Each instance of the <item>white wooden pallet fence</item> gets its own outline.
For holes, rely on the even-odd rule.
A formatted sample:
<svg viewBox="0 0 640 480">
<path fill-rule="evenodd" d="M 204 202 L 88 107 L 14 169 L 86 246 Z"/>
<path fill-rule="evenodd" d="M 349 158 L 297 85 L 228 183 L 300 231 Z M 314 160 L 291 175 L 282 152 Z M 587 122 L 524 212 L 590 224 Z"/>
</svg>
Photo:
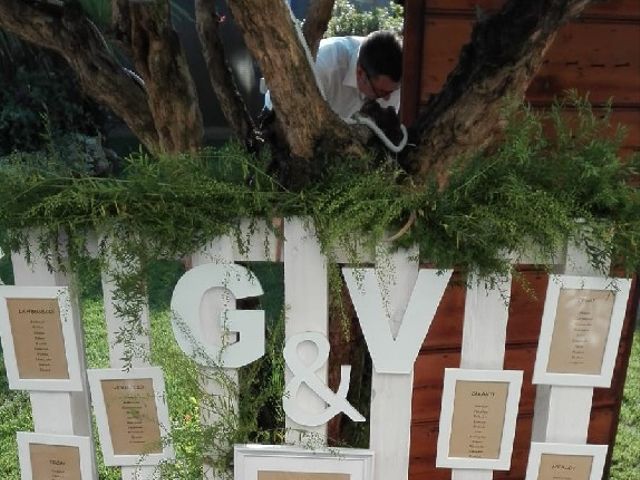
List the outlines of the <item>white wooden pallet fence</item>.
<svg viewBox="0 0 640 480">
<path fill-rule="evenodd" d="M 118 332 L 127 328 L 128 319 L 118 315 L 119 302 L 116 295 L 116 283 L 112 275 L 126 274 L 127 269 L 136 267 L 120 265 L 108 252 L 108 267 L 101 275 L 109 352 L 109 366 L 115 369 L 150 367 L 149 357 L 150 353 L 150 326 L 149 311 L 147 299 L 141 299 L 142 303 L 138 320 L 145 334 L 136 337 L 133 341 L 132 350 L 133 355 L 127 365 L 125 348 L 123 344 L 117 341 Z M 138 465 L 140 466 L 121 466 L 122 480 L 151 480 L 159 477 L 158 467 Z M 117 240 L 112 238 L 108 243 L 106 248 L 111 248 Z"/>
<path fill-rule="evenodd" d="M 219 264 L 241 262 L 251 262 L 276 261 L 278 243 L 272 231 L 262 221 L 255 224 L 245 221 L 241 225 L 241 237 L 246 248 L 239 248 L 236 239 L 226 236 L 215 239 L 206 247 L 192 255 L 191 260 L 192 267 L 196 267 L 210 263 Z M 217 339 L 223 334 L 220 324 L 220 318 L 223 309 L 228 310 L 235 310 L 236 298 L 226 290 L 216 288 L 208 290 L 202 300 L 200 307 L 200 320 L 203 325 L 203 330 L 208 331 L 209 339 L 212 343 L 218 343 Z M 228 397 L 229 393 L 225 388 L 214 380 L 204 367 L 200 370 L 202 374 L 201 378 L 203 390 L 213 398 L 220 399 Z M 205 407 L 201 412 L 201 420 L 204 425 L 212 425 L 218 421 L 219 415 L 215 412 L 207 411 Z M 203 479 L 208 480 L 217 480 L 221 478 L 210 465 L 204 464 L 203 469 Z M 238 373 L 236 369 L 224 369 L 223 373 L 231 381 L 237 385 L 238 381 Z M 228 399 L 234 404 L 233 409 L 237 407 L 238 399 Z M 214 457 L 216 452 L 206 452 Z M 236 338 L 229 338 L 233 342 Z"/>
<path fill-rule="evenodd" d="M 538 442 L 550 442 L 580 444 L 586 444 L 592 406 L 593 392 L 593 387 L 579 387 L 559 385 L 537 385 L 532 434 L 532 440 Z M 601 277 L 601 273 L 594 269 L 590 264 L 587 254 L 569 243 L 562 271 L 568 275 Z"/>
<path fill-rule="evenodd" d="M 29 395 L 35 432 L 44 434 L 73 435 L 91 437 L 91 422 L 89 392 L 86 376 L 82 375 L 83 391 L 73 392 L 30 391 Z M 70 286 L 72 282 L 70 277 L 60 271 L 56 263 L 51 266 L 56 270 L 51 272 L 46 259 L 38 249 L 37 232 L 29 233 L 30 254 L 29 263 L 26 258 L 26 252 L 12 252 L 11 258 L 16 286 L 41 286 L 45 287 Z M 75 331 L 82 332 L 77 294 L 72 287 L 70 293 Z M 83 335 L 78 335 L 76 339 L 79 356 L 78 360 L 82 373 L 86 370 Z M 97 473 L 94 468 L 92 480 L 97 480 Z M 94 450 L 93 440 L 90 447 Z"/>
<path fill-rule="evenodd" d="M 483 279 L 471 274 L 467 281 L 468 285 L 465 302 L 463 333 L 460 368 L 495 370 L 502 370 L 504 362 L 506 335 L 511 287 L 511 276 L 500 279 L 490 286 Z M 453 480 L 488 480 L 493 478 L 493 470 L 455 469 L 451 471 Z"/>
<path fill-rule="evenodd" d="M 286 314 L 285 339 L 310 330 L 328 337 L 328 292 L 327 263 L 310 223 L 300 218 L 284 220 L 284 246 L 265 224 L 244 222 L 241 229 L 248 248 L 238 248 L 235 238 L 220 237 L 192 256 L 192 267 L 213 263 L 230 263 L 252 261 L 284 262 L 284 283 Z M 400 374 L 380 373 L 373 371 L 370 417 L 370 447 L 375 453 L 375 480 L 404 480 L 408 479 L 413 372 Z M 460 368 L 498 370 L 503 368 L 511 286 L 511 276 L 490 285 L 472 275 L 466 294 L 463 339 Z M 593 387 L 537 386 L 532 440 L 544 442 L 586 443 L 593 392 Z M 74 393 L 30 392 L 35 432 L 91 436 L 91 429 L 88 388 L 84 377 L 84 391 Z M 385 269 L 391 269 L 388 297 L 390 329 L 394 337 L 398 334 L 408 301 L 420 272 L 416 250 L 388 253 L 381 247 L 378 264 L 384 257 Z M 33 249 L 30 264 L 21 252 L 11 254 L 16 285 L 43 286 L 69 285 L 68 278 L 60 273 L 49 271 L 43 258 Z M 114 340 L 126 321 L 118 316 L 114 280 L 107 272 L 103 272 L 102 281 L 109 345 L 110 366 L 123 368 L 124 348 Z M 200 306 L 200 320 L 214 343 L 221 334 L 220 317 L 222 310 L 235 308 L 235 298 L 221 289 L 212 289 L 206 293 Z M 304 427 L 287 418 L 288 442 L 305 443 L 304 432 L 312 435 L 314 444 L 326 444 L 326 426 Z M 590 266 L 586 256 L 570 245 L 564 263 L 564 274 L 599 276 Z M 150 348 L 148 307 L 144 306 L 140 319 L 148 333 L 136 339 L 142 355 L 133 358 L 132 367 L 147 367 Z M 122 467 L 122 480 L 149 480 L 160 478 L 156 466 Z M 296 399 L 308 409 L 322 411 L 327 404 L 303 384 Z M 492 470 L 453 469 L 453 480 L 487 480 L 493 478 Z M 301 344 L 298 350 L 299 357 L 310 364 L 318 353 L 312 345 Z M 203 370 L 203 386 L 210 395 L 222 395 L 226 392 L 215 382 L 207 379 L 207 372 Z M 328 365 L 324 364 L 315 374 L 326 385 Z M 220 480 L 206 464 L 202 473 L 206 480 Z M 216 421 L 215 415 L 203 411 L 202 423 L 209 424 Z M 75 320 L 79 319 L 77 298 L 72 295 Z M 226 369 L 226 373 L 237 383 L 237 369 Z M 112 272 L 125 268 L 112 262 L 109 267 Z M 285 382 L 291 381 L 292 373 L 287 368 Z M 79 351 L 84 352 L 80 334 Z M 372 261 L 363 256 L 360 261 Z M 84 357 L 79 360 L 84 369 Z M 82 331 L 79 321 L 77 331 Z"/>
</svg>

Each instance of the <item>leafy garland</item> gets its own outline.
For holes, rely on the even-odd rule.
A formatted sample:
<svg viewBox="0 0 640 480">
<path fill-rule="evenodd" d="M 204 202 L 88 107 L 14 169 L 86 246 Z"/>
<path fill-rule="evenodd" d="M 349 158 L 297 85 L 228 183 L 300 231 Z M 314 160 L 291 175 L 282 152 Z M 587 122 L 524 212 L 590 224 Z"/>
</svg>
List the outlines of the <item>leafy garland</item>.
<svg viewBox="0 0 640 480">
<path fill-rule="evenodd" d="M 98 178 L 79 174 L 64 166 L 63 159 L 41 154 L 15 154 L 0 161 L 0 232 L 5 232 L 5 246 L 15 249 L 25 244 L 24 229 L 40 228 L 43 248 L 63 230 L 70 237 L 71 253 L 82 256 L 88 229 L 118 239 L 119 249 L 140 260 L 188 255 L 219 235 L 238 232 L 240 218 L 266 219 L 269 224 L 274 217 L 304 216 L 313 219 L 326 254 L 337 245 L 352 247 L 359 236 L 371 247 L 399 228 L 413 212 L 416 221 L 397 244 L 418 243 L 421 261 L 437 266 L 473 269 L 486 276 L 511 269 L 506 253 L 517 256 L 533 248 L 548 260 L 570 239 L 587 248 L 596 267 L 610 254 L 628 272 L 635 271 L 640 263 L 638 244 L 640 237 L 640 202 L 638 190 L 630 184 L 640 162 L 638 155 L 621 163 L 618 155 L 623 132 L 618 129 L 612 136 L 608 113 L 598 119 L 586 101 L 573 96 L 541 115 L 523 107 L 512 110 L 502 143 L 492 151 L 480 153 L 453 172 L 448 188 L 439 192 L 433 184 L 419 190 L 398 179 L 399 172 L 388 168 L 362 173 L 349 167 L 356 162 L 348 159 L 327 172 L 324 181 L 298 193 L 280 188 L 264 171 L 268 159 L 250 158 L 238 145 L 230 144 L 218 150 L 204 150 L 200 155 L 152 158 L 143 152 L 130 156 L 122 178 Z M 568 106 L 576 110 L 576 121 L 570 126 L 561 114 Z"/>
</svg>

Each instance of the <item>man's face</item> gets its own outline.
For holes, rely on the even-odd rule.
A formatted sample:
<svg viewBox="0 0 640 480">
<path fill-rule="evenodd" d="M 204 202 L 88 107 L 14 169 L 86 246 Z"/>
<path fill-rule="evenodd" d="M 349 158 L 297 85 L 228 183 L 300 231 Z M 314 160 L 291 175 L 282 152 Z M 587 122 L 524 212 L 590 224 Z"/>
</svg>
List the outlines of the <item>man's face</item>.
<svg viewBox="0 0 640 480">
<path fill-rule="evenodd" d="M 357 83 L 359 91 L 368 99 L 376 99 L 381 98 L 385 100 L 388 100 L 391 94 L 400 88 L 400 82 L 394 82 L 389 76 L 385 75 L 370 76 L 359 64 L 357 67 Z"/>
</svg>

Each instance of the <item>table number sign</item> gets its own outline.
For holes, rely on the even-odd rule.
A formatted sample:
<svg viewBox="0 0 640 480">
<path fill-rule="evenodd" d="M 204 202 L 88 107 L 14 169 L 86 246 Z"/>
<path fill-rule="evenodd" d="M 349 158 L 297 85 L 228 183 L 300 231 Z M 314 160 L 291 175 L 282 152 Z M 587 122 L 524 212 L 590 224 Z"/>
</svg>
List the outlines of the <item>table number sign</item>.
<svg viewBox="0 0 640 480">
<path fill-rule="evenodd" d="M 89 437 L 41 434 L 28 432 L 18 432 L 17 437 L 19 457 L 23 480 L 89 480 L 95 478 L 94 473 L 93 457 Z"/>
<path fill-rule="evenodd" d="M 101 380 L 101 387 L 105 402 L 107 417 L 115 455 L 142 455 L 150 453 L 158 454 L 162 452 L 162 438 L 159 423 L 152 380 L 148 378 L 144 379 L 120 380 Z"/>
<path fill-rule="evenodd" d="M 509 470 L 522 378 L 522 371 L 446 369 L 438 442 L 438 450 L 436 463 L 437 467 Z"/>
<path fill-rule="evenodd" d="M 609 387 L 612 377 L 631 281 L 627 279 L 580 277 L 558 275 L 550 277 L 545 303 L 540 337 L 533 378 L 533 384 L 566 385 L 592 387 Z"/>
<path fill-rule="evenodd" d="M 455 389 L 454 408 L 449 449 L 449 455 L 453 457 L 460 457 L 494 459 L 499 458 L 508 392 L 509 384 L 504 382 L 487 382 L 457 381 Z"/>
<path fill-rule="evenodd" d="M 607 445 L 581 445 L 533 442 L 531 446 L 526 476 L 526 480 L 601 480 L 607 451 Z"/>
<path fill-rule="evenodd" d="M 258 480 L 350 480 L 350 475 L 346 474 L 316 473 L 292 472 L 288 472 L 276 471 L 272 472 L 266 471 L 260 471 L 258 474 Z"/>
<path fill-rule="evenodd" d="M 611 291 L 567 289 L 561 289 L 559 296 L 547 370 L 547 372 L 554 373 L 599 374 L 601 370 L 605 347 L 610 328 L 615 293 Z"/>
<path fill-rule="evenodd" d="M 82 391 L 79 359 L 75 327 L 68 289 L 64 287 L 30 287 L 0 286 L 0 330 L 10 388 L 15 389 L 45 391 Z"/>
<path fill-rule="evenodd" d="M 373 480 L 373 470 L 374 454 L 372 450 L 336 448 L 312 450 L 298 447 L 265 445 L 235 445 L 234 450 L 234 480 Z"/>
<path fill-rule="evenodd" d="M 168 458 L 173 458 L 173 449 L 163 441 L 169 424 L 168 410 L 165 401 L 165 389 L 161 369 L 157 368 L 140 368 L 124 372 L 114 369 L 88 370 L 89 380 L 101 443 L 105 459 L 105 465 L 129 466 L 134 465 L 155 465 Z"/>
</svg>

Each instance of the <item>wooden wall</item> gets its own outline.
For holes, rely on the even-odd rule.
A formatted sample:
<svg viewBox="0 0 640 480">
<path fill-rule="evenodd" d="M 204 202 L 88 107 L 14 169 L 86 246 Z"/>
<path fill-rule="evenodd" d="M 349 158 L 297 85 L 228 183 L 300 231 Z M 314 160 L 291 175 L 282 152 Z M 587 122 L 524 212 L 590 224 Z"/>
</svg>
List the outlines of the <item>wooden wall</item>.
<svg viewBox="0 0 640 480">
<path fill-rule="evenodd" d="M 627 125 L 629 132 L 625 145 L 625 150 L 640 150 L 640 0 L 610 0 L 596 3 L 585 12 L 580 19 L 564 27 L 547 54 L 544 64 L 527 91 L 527 99 L 539 108 L 548 105 L 555 96 L 570 88 L 576 89 L 582 94 L 588 94 L 593 105 L 601 105 L 612 98 L 614 107 L 613 122 Z M 403 120 L 408 125 L 415 118 L 421 105 L 426 103 L 430 95 L 438 92 L 456 63 L 460 49 L 468 40 L 476 13 L 476 5 L 487 13 L 503 4 L 503 0 L 405 0 L 405 54 L 403 92 Z"/>
<path fill-rule="evenodd" d="M 613 122 L 626 125 L 629 132 L 622 152 L 640 151 L 640 0 L 610 0 L 593 5 L 580 19 L 564 27 L 546 56 L 544 64 L 527 91 L 527 99 L 540 109 L 549 105 L 555 96 L 570 88 L 588 95 L 593 105 L 600 106 L 612 98 L 613 106 Z M 504 0 L 405 0 L 405 53 L 402 109 L 404 123 L 410 124 L 431 95 L 438 92 L 456 63 L 460 49 L 468 41 L 478 4 L 484 12 L 500 7 Z M 416 364 L 412 418 L 410 480 L 439 480 L 452 478 L 449 469 L 435 469 L 436 444 L 444 368 L 459 367 L 465 290 L 454 278 L 444 297 Z M 494 479 L 524 479 L 531 433 L 535 388 L 531 383 L 531 379 L 548 276 L 532 267 L 523 272 L 535 295 L 524 291 L 518 282 L 514 282 L 509 320 L 505 369 L 521 369 L 525 371 L 524 384 L 516 435 L 512 467 L 509 472 L 495 472 Z M 588 442 L 613 444 L 633 332 L 635 309 L 630 306 L 623 333 L 614 382 L 610 389 L 595 389 Z M 638 290 L 631 297 L 637 304 Z"/>
</svg>

